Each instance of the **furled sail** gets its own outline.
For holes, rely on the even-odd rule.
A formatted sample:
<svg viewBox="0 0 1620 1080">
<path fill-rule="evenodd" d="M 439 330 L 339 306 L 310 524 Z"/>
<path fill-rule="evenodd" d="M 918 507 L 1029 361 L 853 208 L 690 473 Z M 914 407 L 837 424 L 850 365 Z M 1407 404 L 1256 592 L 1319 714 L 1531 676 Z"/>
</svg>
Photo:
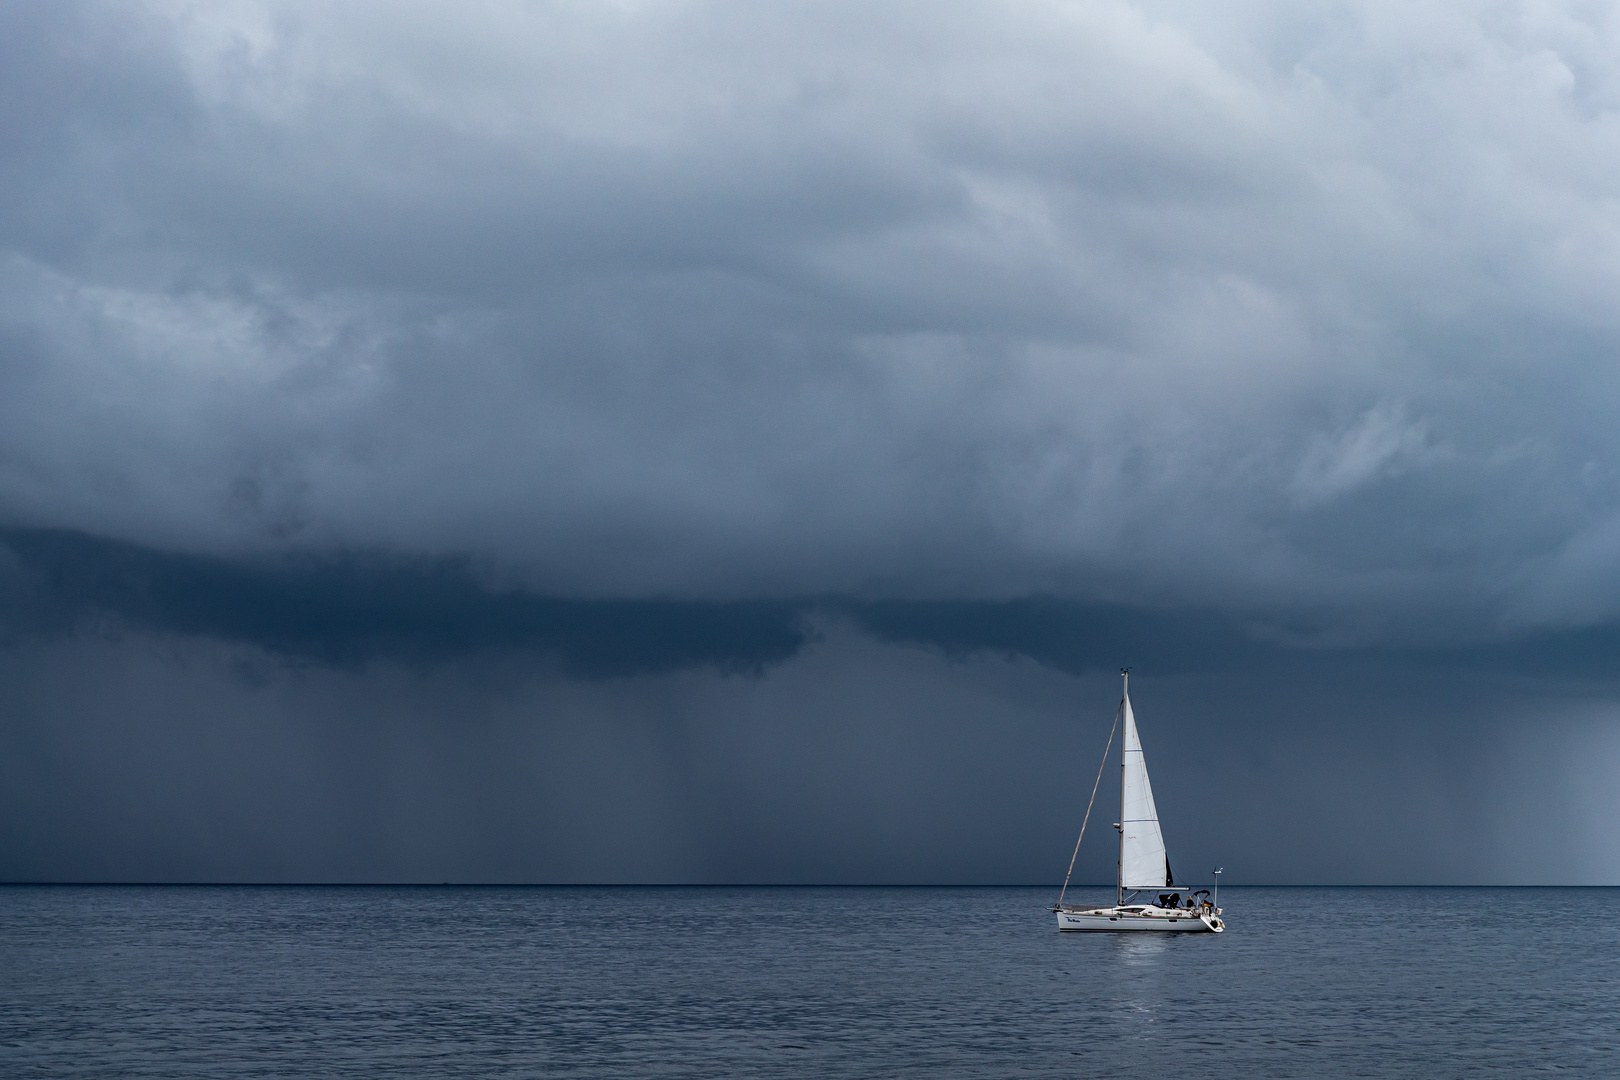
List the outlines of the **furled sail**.
<svg viewBox="0 0 1620 1080">
<path fill-rule="evenodd" d="M 1124 721 L 1120 863 L 1120 883 L 1126 890 L 1162 888 L 1170 884 L 1167 858 L 1147 770 L 1128 695 L 1123 703 Z"/>
</svg>

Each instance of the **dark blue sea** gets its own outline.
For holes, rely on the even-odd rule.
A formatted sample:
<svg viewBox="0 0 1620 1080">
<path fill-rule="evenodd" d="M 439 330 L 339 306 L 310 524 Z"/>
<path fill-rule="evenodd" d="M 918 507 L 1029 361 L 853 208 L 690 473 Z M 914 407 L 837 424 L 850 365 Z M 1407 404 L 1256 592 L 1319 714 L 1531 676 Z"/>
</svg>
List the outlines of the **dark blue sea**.
<svg viewBox="0 0 1620 1080">
<path fill-rule="evenodd" d="M 1224 889 L 1225 935 L 1058 935 L 1047 888 L 579 887 L 116 887 L 0 886 L 0 1076 L 29 1077 L 1093 1077 L 1124 1072 L 1205 1077 L 1620 1076 L 1620 889 Z M 1082 899 L 1106 900 L 1112 891 L 1083 890 Z"/>
</svg>

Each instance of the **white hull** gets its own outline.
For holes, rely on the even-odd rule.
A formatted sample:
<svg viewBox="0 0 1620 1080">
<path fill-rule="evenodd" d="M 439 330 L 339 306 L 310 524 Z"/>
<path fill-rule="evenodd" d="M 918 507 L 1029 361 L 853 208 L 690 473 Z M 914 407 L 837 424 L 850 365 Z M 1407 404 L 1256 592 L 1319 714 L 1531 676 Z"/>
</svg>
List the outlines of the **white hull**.
<svg viewBox="0 0 1620 1080">
<path fill-rule="evenodd" d="M 1132 931 L 1187 932 L 1224 932 L 1224 924 L 1219 911 L 1205 912 L 1138 905 L 1134 906 L 1088 909 L 1063 909 L 1056 912 L 1059 931 L 1127 932 Z"/>
</svg>

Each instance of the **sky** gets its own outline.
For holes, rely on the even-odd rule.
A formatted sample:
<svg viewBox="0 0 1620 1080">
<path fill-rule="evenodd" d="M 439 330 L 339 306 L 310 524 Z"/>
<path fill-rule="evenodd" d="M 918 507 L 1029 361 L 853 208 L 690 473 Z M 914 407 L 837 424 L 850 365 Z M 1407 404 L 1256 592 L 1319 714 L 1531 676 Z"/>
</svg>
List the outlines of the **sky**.
<svg viewBox="0 0 1620 1080">
<path fill-rule="evenodd" d="M 758 4 L 676 0 L 426 3 L 0 2 L 0 881 L 1062 882 L 1127 667 L 1172 864 L 1185 879 L 1225 864 L 1224 883 L 1620 884 L 1620 22 L 1620 7 L 1590 2 L 1401 2 Z M 1111 816 L 1081 847 L 1076 881 L 1113 881 Z"/>
</svg>

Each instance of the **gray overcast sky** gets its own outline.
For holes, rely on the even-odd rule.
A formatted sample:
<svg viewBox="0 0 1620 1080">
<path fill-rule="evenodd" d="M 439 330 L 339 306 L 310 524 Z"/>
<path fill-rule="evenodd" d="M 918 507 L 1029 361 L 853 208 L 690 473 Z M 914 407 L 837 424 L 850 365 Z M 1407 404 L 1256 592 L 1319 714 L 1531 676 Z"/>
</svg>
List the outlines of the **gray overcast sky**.
<svg viewBox="0 0 1620 1080">
<path fill-rule="evenodd" d="M 1620 882 L 1613 814 L 1620 729 L 1620 8 L 1590 3 L 943 3 L 486 3 L 0 3 L 0 878 L 551 880 L 1043 880 L 1060 875 L 1117 694 L 1110 673 L 1131 662 L 1173 858 L 1247 866 L 1248 880 Z"/>
</svg>

